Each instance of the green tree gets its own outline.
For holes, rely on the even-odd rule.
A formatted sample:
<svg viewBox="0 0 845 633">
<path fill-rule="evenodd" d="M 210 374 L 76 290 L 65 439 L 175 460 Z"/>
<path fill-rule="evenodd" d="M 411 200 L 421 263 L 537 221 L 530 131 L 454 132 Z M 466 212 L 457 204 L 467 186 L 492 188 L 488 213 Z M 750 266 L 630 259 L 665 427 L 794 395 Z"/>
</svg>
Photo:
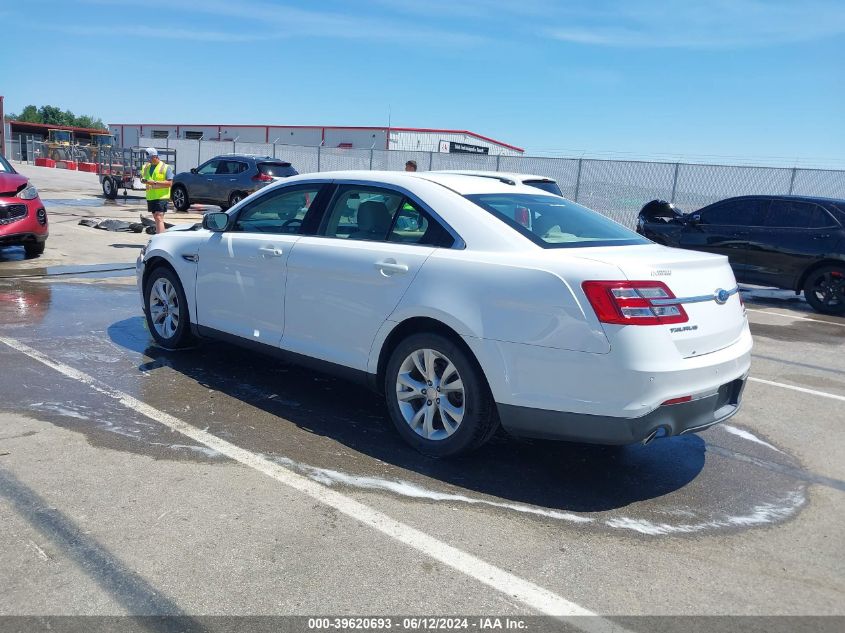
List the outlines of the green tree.
<svg viewBox="0 0 845 633">
<path fill-rule="evenodd" d="M 17 120 L 27 122 L 38 123 L 42 122 L 39 114 L 38 109 L 35 105 L 27 105 L 21 112 L 19 115 L 10 114 L 9 117 L 13 120 Z"/>
<path fill-rule="evenodd" d="M 23 122 L 38 123 L 60 126 L 72 126 L 106 130 L 107 127 L 100 118 L 95 118 L 89 115 L 83 115 L 77 116 L 69 110 L 62 111 L 59 107 L 49 105 L 38 107 L 34 105 L 27 105 L 18 115 L 10 113 L 6 115 L 6 120 L 15 120 Z"/>
<path fill-rule="evenodd" d="M 41 122 L 46 124 L 59 126 L 66 125 L 64 113 L 57 106 L 46 105 L 39 108 L 38 113 L 41 118 Z"/>
</svg>

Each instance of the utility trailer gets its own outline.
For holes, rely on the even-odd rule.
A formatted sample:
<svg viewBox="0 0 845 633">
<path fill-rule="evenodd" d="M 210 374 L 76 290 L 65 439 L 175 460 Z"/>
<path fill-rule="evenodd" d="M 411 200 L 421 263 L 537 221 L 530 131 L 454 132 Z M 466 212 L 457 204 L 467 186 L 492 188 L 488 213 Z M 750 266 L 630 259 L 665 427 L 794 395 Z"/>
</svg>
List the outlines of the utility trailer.
<svg viewBox="0 0 845 633">
<path fill-rule="evenodd" d="M 126 190 L 147 190 L 140 178 L 142 166 L 149 161 L 144 147 L 133 146 L 128 148 L 101 148 L 97 157 L 97 171 L 104 195 L 109 199 L 116 199 L 119 189 L 123 189 L 126 196 Z M 175 166 L 176 158 L 176 150 L 167 148 L 156 148 L 160 159 L 171 167 Z"/>
</svg>

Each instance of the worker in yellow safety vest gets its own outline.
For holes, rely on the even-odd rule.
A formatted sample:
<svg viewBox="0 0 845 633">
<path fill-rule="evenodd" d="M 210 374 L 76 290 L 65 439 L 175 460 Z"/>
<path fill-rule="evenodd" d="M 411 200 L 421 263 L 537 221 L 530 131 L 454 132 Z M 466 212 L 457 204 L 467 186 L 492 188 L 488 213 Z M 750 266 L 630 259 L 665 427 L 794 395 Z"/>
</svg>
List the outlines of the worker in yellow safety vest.
<svg viewBox="0 0 845 633">
<path fill-rule="evenodd" d="M 156 224 L 156 231 L 159 235 L 165 231 L 164 215 L 167 211 L 168 202 L 170 198 L 173 175 L 173 168 L 160 160 L 156 148 L 150 147 L 145 150 L 149 161 L 143 165 L 141 172 L 141 182 L 146 185 L 146 197 L 148 211 L 152 214 Z"/>
</svg>

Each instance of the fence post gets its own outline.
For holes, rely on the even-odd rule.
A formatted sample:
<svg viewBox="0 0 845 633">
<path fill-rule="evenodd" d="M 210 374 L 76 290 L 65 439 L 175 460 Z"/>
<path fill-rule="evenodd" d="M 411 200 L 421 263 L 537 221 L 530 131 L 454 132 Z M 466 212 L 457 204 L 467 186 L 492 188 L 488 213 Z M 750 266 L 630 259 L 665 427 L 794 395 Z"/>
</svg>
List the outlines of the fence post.
<svg viewBox="0 0 845 633">
<path fill-rule="evenodd" d="M 582 163 L 583 159 L 579 157 L 578 161 L 578 165 L 576 179 L 575 190 L 573 200 L 575 202 L 579 201 L 578 200 L 580 185 L 580 180 L 582 168 Z"/>
<path fill-rule="evenodd" d="M 793 167 L 792 170 L 790 182 L 789 186 L 788 195 L 792 195 L 793 193 L 795 180 L 797 171 L 797 167 Z"/>
<path fill-rule="evenodd" d="M 369 169 L 372 170 L 373 168 L 373 159 L 374 149 L 372 148 L 371 147 L 370 154 Z"/>
<path fill-rule="evenodd" d="M 276 144 L 274 140 L 273 147 L 273 157 L 275 160 L 276 156 Z"/>
<path fill-rule="evenodd" d="M 197 140 L 198 145 L 197 160 L 197 165 L 198 167 L 201 163 L 201 146 L 202 140 L 201 138 Z"/>
<path fill-rule="evenodd" d="M 433 158 L 434 152 L 429 152 L 429 165 L 428 170 L 431 171 L 433 166 Z"/>
<path fill-rule="evenodd" d="M 321 146 L 317 146 L 317 172 L 320 172 L 321 168 Z"/>
<path fill-rule="evenodd" d="M 232 141 L 233 143 L 233 148 L 232 153 L 235 154 L 237 153 L 236 145 L 237 141 L 236 139 Z"/>
<path fill-rule="evenodd" d="M 496 170 L 497 172 L 500 171 L 500 162 L 501 154 L 497 154 L 496 157 Z"/>
<path fill-rule="evenodd" d="M 678 177 L 679 171 L 679 163 L 675 163 L 672 188 L 670 200 L 669 203 L 674 203 L 676 194 Z"/>
</svg>

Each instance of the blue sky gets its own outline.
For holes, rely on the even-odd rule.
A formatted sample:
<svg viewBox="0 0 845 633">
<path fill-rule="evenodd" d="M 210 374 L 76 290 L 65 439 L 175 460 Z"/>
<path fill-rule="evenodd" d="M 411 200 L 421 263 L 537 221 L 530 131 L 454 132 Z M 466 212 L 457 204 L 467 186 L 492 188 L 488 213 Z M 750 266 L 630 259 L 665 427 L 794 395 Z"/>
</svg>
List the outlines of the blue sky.
<svg viewBox="0 0 845 633">
<path fill-rule="evenodd" d="M 526 148 L 530 154 L 597 155 L 604 153 L 635 157 L 708 157 L 731 162 L 755 160 L 845 167 L 845 3 L 840 0 L 709 0 L 703 1 L 601 0 L 573 2 L 546 0 L 372 0 L 311 2 L 274 0 L 61 1 L 7 0 L 0 7 L 6 53 L 0 68 L 0 90 L 6 97 L 6 112 L 18 112 L 27 104 L 51 104 L 113 122 L 234 123 L 321 125 L 387 125 L 448 128 L 467 129 Z"/>
</svg>

